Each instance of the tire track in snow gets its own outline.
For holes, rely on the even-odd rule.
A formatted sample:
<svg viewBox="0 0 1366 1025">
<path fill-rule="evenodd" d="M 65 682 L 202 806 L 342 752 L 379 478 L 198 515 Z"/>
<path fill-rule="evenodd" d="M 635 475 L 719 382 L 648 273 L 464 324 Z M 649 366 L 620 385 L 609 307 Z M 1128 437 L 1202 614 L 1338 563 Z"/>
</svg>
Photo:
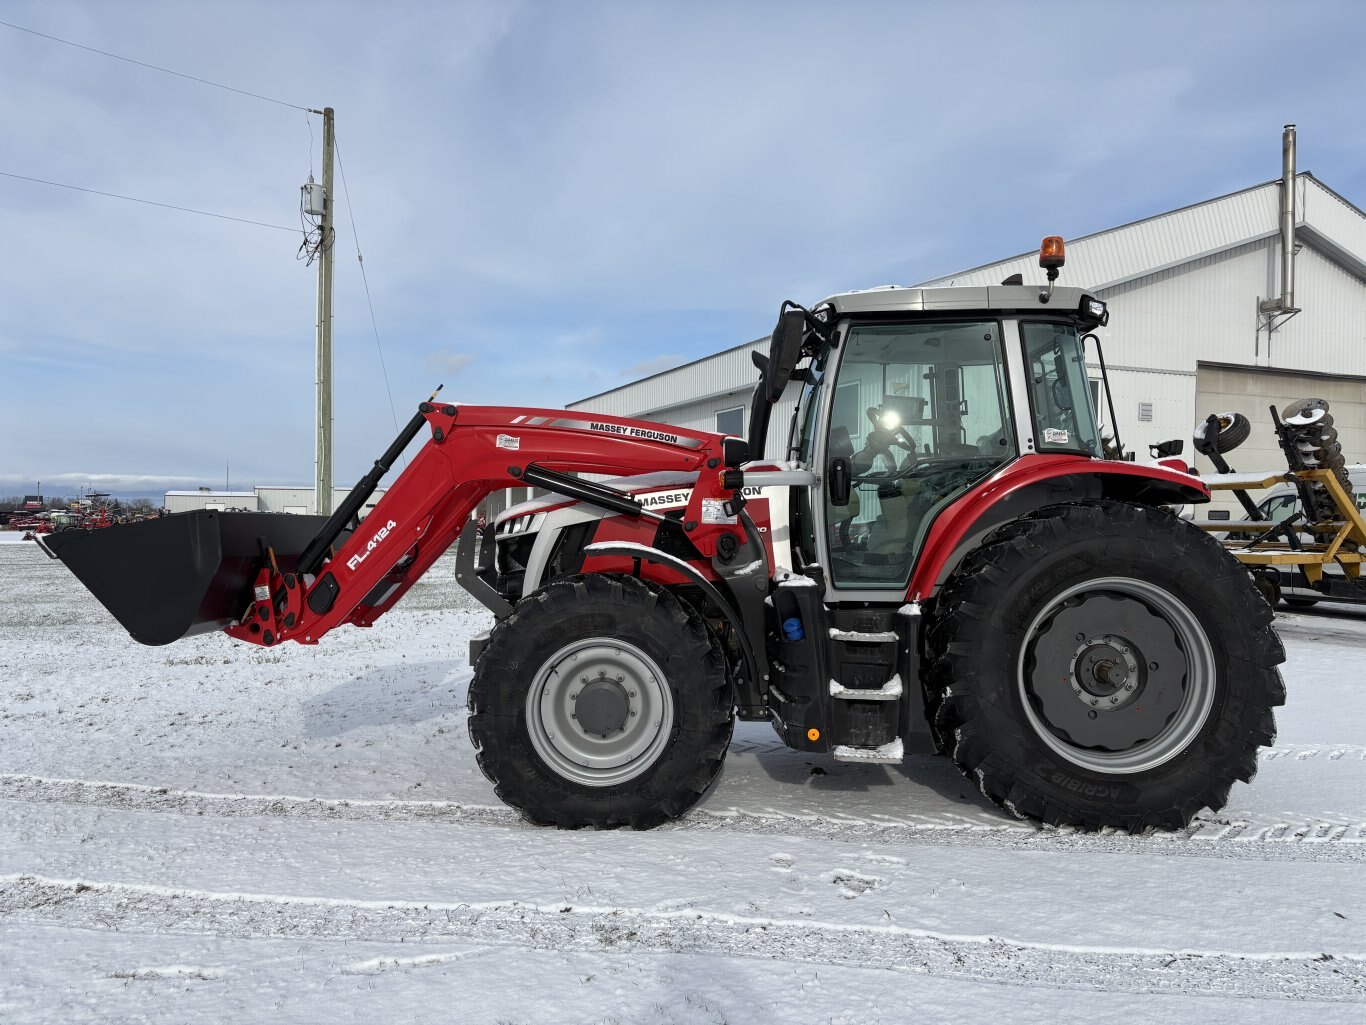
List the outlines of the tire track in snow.
<svg viewBox="0 0 1366 1025">
<path fill-rule="evenodd" d="M 453 802 L 380 799 L 311 798 L 286 795 L 249 795 L 212 793 L 153 786 L 89 780 L 50 778 L 21 774 L 0 774 L 0 800 L 15 800 L 38 804 L 60 804 L 125 810 L 236 818 L 260 816 L 308 820 L 450 822 L 510 826 L 522 822 L 518 812 L 505 806 L 465 805 Z"/>
<path fill-rule="evenodd" d="M 399 942 L 460 939 L 465 942 L 492 942 L 534 949 L 593 951 L 635 949 L 880 968 L 979 982 L 1128 993 L 1223 994 L 1250 998 L 1366 1002 L 1366 955 L 1341 953 L 1132 950 L 1023 943 L 1000 937 L 953 936 L 895 926 L 850 926 L 818 921 L 783 921 L 681 911 L 530 905 L 518 903 L 469 904 L 372 901 L 216 892 L 20 875 L 0 877 L 0 917 L 65 928 L 210 935 L 242 939 L 307 938 Z"/>
<path fill-rule="evenodd" d="M 1366 862 L 1366 823 L 1313 820 L 1252 823 L 1208 813 L 1185 830 L 1136 836 L 1118 833 L 1087 834 L 1071 830 L 1035 826 L 1003 818 L 997 823 L 965 822 L 952 823 L 839 817 L 695 808 L 684 820 L 658 827 L 662 830 L 738 832 L 884 844 L 953 846 L 978 848 L 1207 857 L 1276 861 Z M 432 822 L 517 827 L 523 823 L 518 813 L 504 806 L 467 805 L 454 802 L 371 799 L 357 800 L 276 795 L 217 794 L 163 787 L 0 773 L 0 800 L 228 818 L 261 816 L 286 819 L 370 822 Z"/>
<path fill-rule="evenodd" d="M 1366 761 L 1366 746 L 1346 744 L 1326 744 L 1324 745 L 1282 745 L 1274 748 L 1258 750 L 1259 759 L 1264 761 L 1281 760 L 1303 761 L 1316 758 L 1325 758 L 1330 761 L 1351 760 Z"/>
<path fill-rule="evenodd" d="M 1297 823 L 1252 823 L 1234 819 L 1200 818 L 1184 830 L 1135 836 L 1117 832 L 1088 833 L 1005 820 L 1001 825 L 914 823 L 891 820 L 844 819 L 777 813 L 758 814 L 737 810 L 727 813 L 703 811 L 692 811 L 686 821 L 670 828 L 701 830 L 731 830 L 776 835 L 874 843 L 1078 853 L 1149 855 L 1267 861 L 1366 863 L 1366 823 L 1338 823 L 1315 820 Z"/>
</svg>

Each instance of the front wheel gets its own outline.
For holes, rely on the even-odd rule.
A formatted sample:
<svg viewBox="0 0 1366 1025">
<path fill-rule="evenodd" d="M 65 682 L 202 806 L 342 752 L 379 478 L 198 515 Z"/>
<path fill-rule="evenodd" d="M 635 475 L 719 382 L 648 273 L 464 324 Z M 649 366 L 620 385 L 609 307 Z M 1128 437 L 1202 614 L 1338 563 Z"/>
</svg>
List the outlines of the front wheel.
<svg viewBox="0 0 1366 1025">
<path fill-rule="evenodd" d="M 1277 667 L 1285 655 L 1271 624 L 1273 613 L 1236 560 L 1201 532 L 1161 510 L 1115 501 L 1047 507 L 997 530 L 965 559 L 938 597 L 930 634 L 932 702 L 935 725 L 960 768 L 992 800 L 1019 816 L 1090 829 L 1113 827 L 1136 833 L 1150 827 L 1182 828 L 1203 808 L 1221 808 L 1235 780 L 1250 781 L 1256 770 L 1256 749 L 1275 740 L 1272 707 L 1284 703 L 1284 690 Z"/>
<path fill-rule="evenodd" d="M 668 591 L 630 576 L 590 574 L 557 580 L 524 599 L 494 631 L 479 659 L 469 691 L 469 730 L 481 769 L 494 784 L 498 796 L 534 822 L 570 828 L 651 827 L 685 813 L 712 784 L 722 764 L 733 726 L 733 701 L 724 652 L 700 615 Z"/>
</svg>

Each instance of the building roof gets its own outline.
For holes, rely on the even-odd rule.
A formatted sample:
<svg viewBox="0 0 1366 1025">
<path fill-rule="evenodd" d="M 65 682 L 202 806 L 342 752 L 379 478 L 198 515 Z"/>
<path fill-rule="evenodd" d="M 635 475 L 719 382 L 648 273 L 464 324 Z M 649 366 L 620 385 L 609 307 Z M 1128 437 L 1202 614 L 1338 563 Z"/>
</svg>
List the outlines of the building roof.
<svg viewBox="0 0 1366 1025">
<path fill-rule="evenodd" d="M 595 399 L 621 391 L 664 376 L 675 374 L 688 368 L 697 366 L 729 353 L 735 353 L 761 346 L 768 346 L 770 338 L 763 337 L 722 350 L 634 380 L 622 385 L 566 403 L 566 408 L 575 408 Z"/>
<path fill-rule="evenodd" d="M 253 498 L 257 496 L 255 491 L 239 492 L 189 490 L 174 490 L 163 493 L 167 496 L 192 496 L 209 498 L 214 497 Z"/>
<path fill-rule="evenodd" d="M 1067 241 L 1067 263 L 1060 283 L 1083 287 L 1093 293 L 1279 234 L 1280 182 L 1279 178 L 1228 194 Z M 1366 213 L 1306 171 L 1296 175 L 1297 236 L 1358 277 L 1366 281 Z M 577 409 L 665 376 L 681 375 L 670 383 L 669 393 L 684 396 L 683 403 L 717 393 L 717 382 L 728 382 L 727 390 L 735 390 L 733 371 L 748 363 L 747 350 L 761 349 L 769 341 L 763 337 L 567 404 Z M 1016 272 L 1028 283 L 1042 283 L 1037 250 L 921 282 L 912 288 L 964 286 L 996 286 Z M 868 290 L 874 295 L 891 286 Z"/>
<path fill-rule="evenodd" d="M 1067 241 L 1067 263 L 1063 277 L 1093 290 L 1105 289 L 1279 233 L 1280 178 L 1237 192 Z M 1306 171 L 1296 175 L 1297 234 L 1360 277 L 1366 278 L 1366 214 Z M 1040 277 L 1037 249 L 920 283 L 924 286 L 974 286 L 998 284 L 1011 274 L 1021 273 L 1027 281 Z"/>
<path fill-rule="evenodd" d="M 315 490 L 315 485 L 256 485 L 255 493 L 266 491 L 290 491 L 311 492 Z M 352 488 L 342 485 L 335 485 L 333 490 L 350 491 Z M 385 487 L 377 487 L 375 492 L 381 492 L 388 489 Z"/>
</svg>

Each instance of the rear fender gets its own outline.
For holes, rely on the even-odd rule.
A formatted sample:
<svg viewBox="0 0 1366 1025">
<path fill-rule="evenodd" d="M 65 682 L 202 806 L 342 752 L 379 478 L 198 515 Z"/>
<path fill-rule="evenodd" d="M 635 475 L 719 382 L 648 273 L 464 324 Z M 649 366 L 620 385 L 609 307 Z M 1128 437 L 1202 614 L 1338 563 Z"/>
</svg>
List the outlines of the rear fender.
<svg viewBox="0 0 1366 1025">
<path fill-rule="evenodd" d="M 1028 456 L 1015 461 L 971 490 L 938 515 L 930 529 L 906 595 L 909 599 L 924 600 L 933 596 L 963 558 L 994 528 L 1048 505 L 1105 498 L 1147 505 L 1174 505 L 1209 502 L 1209 492 L 1197 477 L 1163 466 L 1091 459 L 1073 456 Z"/>
</svg>

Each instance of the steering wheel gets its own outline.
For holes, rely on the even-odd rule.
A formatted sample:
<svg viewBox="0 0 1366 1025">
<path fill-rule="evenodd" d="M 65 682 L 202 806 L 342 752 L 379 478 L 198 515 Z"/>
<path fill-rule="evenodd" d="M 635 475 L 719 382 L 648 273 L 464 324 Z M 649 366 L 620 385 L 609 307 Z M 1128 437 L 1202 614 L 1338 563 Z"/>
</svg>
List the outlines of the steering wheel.
<svg viewBox="0 0 1366 1025">
<path fill-rule="evenodd" d="M 874 439 L 878 439 L 881 443 L 880 447 L 889 447 L 895 445 L 908 451 L 916 452 L 916 443 L 906 430 L 905 426 L 898 423 L 897 428 L 887 428 L 881 421 L 884 414 L 882 406 L 866 408 L 866 415 L 873 426 L 873 431 L 869 436 L 870 447 Z"/>
</svg>

